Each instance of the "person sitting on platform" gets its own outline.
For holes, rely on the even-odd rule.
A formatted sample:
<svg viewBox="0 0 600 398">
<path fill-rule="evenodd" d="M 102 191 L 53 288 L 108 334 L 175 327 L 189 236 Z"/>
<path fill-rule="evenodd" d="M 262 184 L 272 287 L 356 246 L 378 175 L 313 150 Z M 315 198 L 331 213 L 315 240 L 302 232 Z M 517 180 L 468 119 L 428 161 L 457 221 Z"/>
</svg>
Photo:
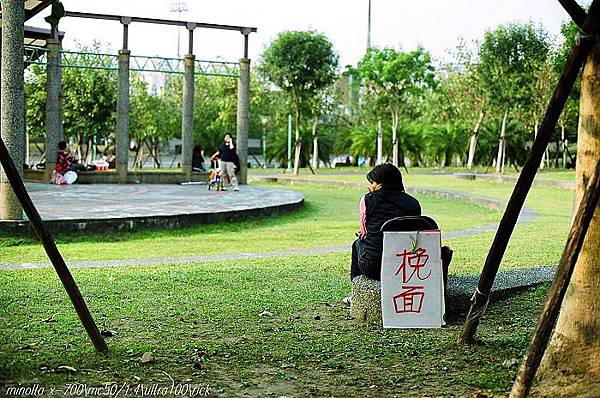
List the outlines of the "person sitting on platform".
<svg viewBox="0 0 600 398">
<path fill-rule="evenodd" d="M 83 171 L 87 170 L 86 166 L 80 164 L 70 152 L 66 141 L 60 141 L 58 145 L 57 163 L 56 170 L 63 174 L 68 171 Z"/>
<path fill-rule="evenodd" d="M 196 145 L 193 149 L 192 164 L 192 171 L 203 172 L 205 172 L 204 159 L 203 155 L 203 151 L 200 145 Z"/>
<path fill-rule="evenodd" d="M 60 141 L 58 145 L 57 162 L 55 170 L 52 171 L 50 182 L 57 185 L 68 184 L 72 184 L 77 178 L 76 170 L 85 170 L 85 167 L 78 163 L 68 149 L 66 141 Z"/>
</svg>

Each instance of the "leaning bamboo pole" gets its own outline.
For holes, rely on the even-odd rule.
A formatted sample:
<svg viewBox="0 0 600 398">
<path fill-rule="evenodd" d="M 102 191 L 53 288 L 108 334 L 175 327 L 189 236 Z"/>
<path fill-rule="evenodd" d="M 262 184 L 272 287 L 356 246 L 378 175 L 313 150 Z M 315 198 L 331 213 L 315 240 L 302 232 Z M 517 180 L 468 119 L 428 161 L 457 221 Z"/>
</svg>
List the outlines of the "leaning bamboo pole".
<svg viewBox="0 0 600 398">
<path fill-rule="evenodd" d="M 553 284 L 530 345 L 529 351 L 519 371 L 510 394 L 510 398 L 521 398 L 526 397 L 531 387 L 532 382 L 540 363 L 559 314 L 562 302 L 565 295 L 587 232 L 600 199 L 600 157 L 577 210 L 576 215 L 571 227 L 565 248 L 563 252 Z"/>
<path fill-rule="evenodd" d="M 84 327 L 96 349 L 101 352 L 106 352 L 108 348 L 96 325 L 83 297 L 61 255 L 50 233 L 44 224 L 25 187 L 23 182 L 3 140 L 0 137 L 0 160 L 11 186 L 15 193 L 33 228 L 40 239 L 48 256 L 52 263 Z"/>
<path fill-rule="evenodd" d="M 546 148 L 549 142 L 565 103 L 574 85 L 576 78 L 592 47 L 597 41 L 593 38 L 588 36 L 580 38 L 574 45 L 571 51 L 564 70 L 561 75 L 547 109 L 538 134 L 533 144 L 528 157 L 517 181 L 487 256 L 476 291 L 472 298 L 471 306 L 458 342 L 462 343 L 470 343 L 473 339 L 482 316 L 487 306 L 492 286 L 524 202 L 532 184 Z M 600 1 L 594 0 L 583 25 L 583 32 L 596 33 L 600 24 Z"/>
</svg>

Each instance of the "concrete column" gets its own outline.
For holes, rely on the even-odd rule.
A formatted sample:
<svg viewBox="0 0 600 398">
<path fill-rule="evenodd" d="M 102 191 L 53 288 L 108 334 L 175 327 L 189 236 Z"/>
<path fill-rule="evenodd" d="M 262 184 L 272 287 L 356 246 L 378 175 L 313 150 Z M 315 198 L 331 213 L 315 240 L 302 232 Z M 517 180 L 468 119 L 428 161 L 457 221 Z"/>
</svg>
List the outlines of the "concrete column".
<svg viewBox="0 0 600 398">
<path fill-rule="evenodd" d="M 194 107 L 194 80 L 195 58 L 194 54 L 188 54 L 184 56 L 184 74 L 182 108 L 182 166 L 186 181 L 191 181 L 192 167 L 193 137 L 194 123 L 193 115 Z"/>
<path fill-rule="evenodd" d="M 240 184 L 247 184 L 248 143 L 249 118 L 250 80 L 250 59 L 246 58 L 242 58 L 240 61 L 240 74 L 238 84 L 237 120 L 237 140 L 236 144 L 238 157 L 239 155 L 241 169 L 238 176 L 238 180 Z"/>
<path fill-rule="evenodd" d="M 116 135 L 116 169 L 119 183 L 127 183 L 128 179 L 129 137 L 129 77 L 130 51 L 126 49 L 119 50 L 118 71 L 118 83 L 117 106 Z"/>
<path fill-rule="evenodd" d="M 51 172 L 56 168 L 58 144 L 64 137 L 62 119 L 61 94 L 62 89 L 60 67 L 59 61 L 61 45 L 60 41 L 55 39 L 47 39 L 47 49 L 48 47 L 47 59 L 46 112 L 45 118 L 46 140 L 46 181 L 49 181 Z"/>
<path fill-rule="evenodd" d="M 20 0 L 2 0 L 1 74 L 0 95 L 1 99 L 0 112 L 1 136 L 7 147 L 10 155 L 21 176 L 23 172 L 24 150 L 24 79 L 23 75 L 24 61 L 24 2 Z M 16 220 L 23 219 L 23 212 L 20 204 L 10 185 L 4 170 L 0 168 L 0 220 Z"/>
</svg>

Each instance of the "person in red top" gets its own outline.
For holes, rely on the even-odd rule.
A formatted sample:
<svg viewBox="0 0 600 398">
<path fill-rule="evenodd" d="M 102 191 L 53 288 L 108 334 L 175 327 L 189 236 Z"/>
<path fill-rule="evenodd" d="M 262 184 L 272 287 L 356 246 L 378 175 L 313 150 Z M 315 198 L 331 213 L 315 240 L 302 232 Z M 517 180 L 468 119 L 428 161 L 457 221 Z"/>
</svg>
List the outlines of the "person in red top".
<svg viewBox="0 0 600 398">
<path fill-rule="evenodd" d="M 75 157 L 68 151 L 67 146 L 67 141 L 61 141 L 58 145 L 58 154 L 57 161 L 56 170 L 63 174 L 71 169 L 72 165 L 76 163 Z"/>
</svg>

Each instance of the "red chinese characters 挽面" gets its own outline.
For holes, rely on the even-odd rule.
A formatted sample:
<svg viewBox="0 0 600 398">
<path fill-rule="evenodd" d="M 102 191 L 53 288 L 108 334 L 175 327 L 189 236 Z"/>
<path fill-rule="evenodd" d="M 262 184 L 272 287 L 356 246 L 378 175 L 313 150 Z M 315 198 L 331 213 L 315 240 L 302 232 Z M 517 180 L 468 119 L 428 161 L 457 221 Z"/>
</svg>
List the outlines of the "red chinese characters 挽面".
<svg viewBox="0 0 600 398">
<path fill-rule="evenodd" d="M 426 254 L 427 250 L 423 248 L 417 248 L 412 251 L 402 250 L 404 252 L 396 253 L 396 257 L 401 257 L 402 261 L 395 274 L 397 277 L 401 272 L 402 284 L 402 291 L 393 297 L 394 309 L 396 313 L 420 313 L 422 308 L 423 303 L 425 296 L 424 288 L 422 285 L 410 284 L 413 278 L 417 277 L 412 283 L 425 280 L 431 276 L 431 269 L 426 274 L 422 274 L 426 266 L 430 256 Z"/>
</svg>

